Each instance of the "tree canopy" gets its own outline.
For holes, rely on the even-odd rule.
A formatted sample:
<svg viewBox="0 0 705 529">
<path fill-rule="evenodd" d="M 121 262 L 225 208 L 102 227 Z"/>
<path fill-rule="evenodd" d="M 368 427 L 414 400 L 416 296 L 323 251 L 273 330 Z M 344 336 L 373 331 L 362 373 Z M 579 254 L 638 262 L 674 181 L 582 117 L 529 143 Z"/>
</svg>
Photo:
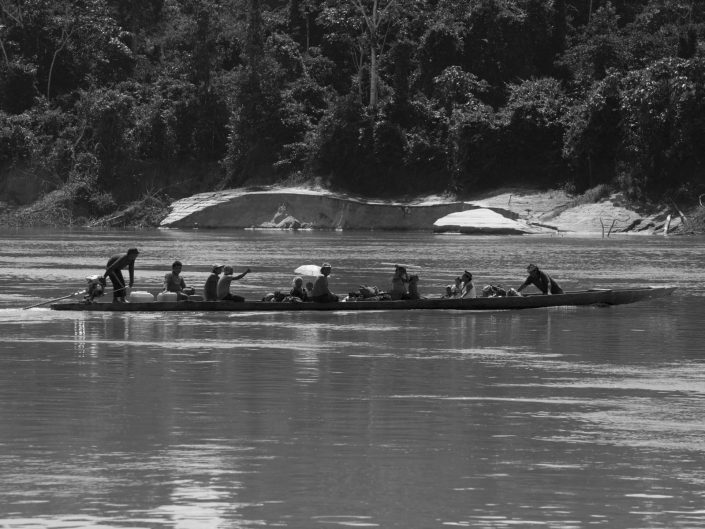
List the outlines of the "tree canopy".
<svg viewBox="0 0 705 529">
<path fill-rule="evenodd" d="M 317 181 L 331 188 L 370 195 L 403 197 L 428 192 L 468 193 L 503 185 L 542 185 L 580 191 L 605 183 L 641 199 L 677 198 L 705 193 L 703 141 L 705 137 L 705 2 L 689 0 L 351 0 L 0 0 L 0 194 L 0 200 L 20 202 L 28 197 L 13 196 L 9 180 L 30 174 L 39 182 L 33 197 L 58 189 L 69 190 L 69 199 L 87 215 L 100 215 L 119 204 L 160 188 L 174 197 L 219 187 Z"/>
</svg>

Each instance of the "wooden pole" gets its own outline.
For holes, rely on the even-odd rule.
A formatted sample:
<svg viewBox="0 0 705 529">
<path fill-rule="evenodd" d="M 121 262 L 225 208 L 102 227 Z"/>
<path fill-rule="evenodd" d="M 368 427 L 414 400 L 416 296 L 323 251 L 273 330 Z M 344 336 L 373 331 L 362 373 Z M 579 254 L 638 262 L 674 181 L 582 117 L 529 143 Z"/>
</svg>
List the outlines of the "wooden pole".
<svg viewBox="0 0 705 529">
<path fill-rule="evenodd" d="M 21 308 L 24 310 L 41 306 L 46 304 L 65 299 L 81 294 L 85 294 L 85 291 L 78 291 L 69 295 L 49 300 L 29 306 Z"/>
</svg>

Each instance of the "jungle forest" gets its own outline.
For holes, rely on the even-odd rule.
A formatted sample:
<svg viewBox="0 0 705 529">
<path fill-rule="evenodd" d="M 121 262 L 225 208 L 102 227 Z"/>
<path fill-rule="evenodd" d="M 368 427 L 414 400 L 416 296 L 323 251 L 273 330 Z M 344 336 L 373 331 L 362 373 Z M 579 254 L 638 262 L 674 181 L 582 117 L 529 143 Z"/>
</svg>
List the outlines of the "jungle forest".
<svg viewBox="0 0 705 529">
<path fill-rule="evenodd" d="M 164 193 L 175 199 L 195 192 L 244 186 L 318 183 L 332 190 L 378 197 L 406 197 L 430 193 L 451 193 L 458 197 L 503 186 L 528 184 L 578 193 L 603 185 L 639 200 L 692 199 L 705 191 L 705 1 L 689 0 L 0 0 L 0 200 L 7 204 L 25 204 L 53 194 L 84 215 L 100 216 L 144 195 Z"/>
</svg>

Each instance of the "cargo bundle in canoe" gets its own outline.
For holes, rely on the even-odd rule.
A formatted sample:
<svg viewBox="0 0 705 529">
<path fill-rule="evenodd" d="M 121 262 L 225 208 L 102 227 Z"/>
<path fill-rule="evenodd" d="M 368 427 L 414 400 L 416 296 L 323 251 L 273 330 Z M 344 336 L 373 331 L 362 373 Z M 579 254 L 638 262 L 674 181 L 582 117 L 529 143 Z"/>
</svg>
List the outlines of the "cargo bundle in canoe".
<svg viewBox="0 0 705 529">
<path fill-rule="evenodd" d="M 254 301 L 237 302 L 221 301 L 200 301 L 116 303 L 106 302 L 92 303 L 70 302 L 50 305 L 53 310 L 74 311 L 145 312 L 177 311 L 188 312 L 222 311 L 233 312 L 268 312 L 321 311 L 420 310 L 508 310 L 565 306 L 600 305 L 618 305 L 667 296 L 674 291 L 676 287 L 645 287 L 643 288 L 611 289 L 595 289 L 570 292 L 554 295 L 537 295 L 494 297 L 484 297 L 468 299 L 430 299 L 387 301 L 354 301 L 326 303 L 304 302 L 276 302 Z"/>
</svg>

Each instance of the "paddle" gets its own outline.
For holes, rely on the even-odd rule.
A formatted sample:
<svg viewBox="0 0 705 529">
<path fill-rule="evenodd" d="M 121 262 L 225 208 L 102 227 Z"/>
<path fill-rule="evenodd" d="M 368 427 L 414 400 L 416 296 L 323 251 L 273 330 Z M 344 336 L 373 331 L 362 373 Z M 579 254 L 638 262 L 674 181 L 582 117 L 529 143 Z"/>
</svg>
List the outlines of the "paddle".
<svg viewBox="0 0 705 529">
<path fill-rule="evenodd" d="M 33 308 L 47 304 L 57 301 L 70 298 L 74 296 L 82 294 L 86 294 L 88 292 L 85 290 L 80 290 L 69 295 L 49 300 L 29 306 L 21 308 L 25 310 Z M 127 286 L 121 288 L 114 291 L 115 292 L 119 292 L 128 288 Z"/>
<path fill-rule="evenodd" d="M 22 310 L 33 308 L 50 303 L 61 300 L 65 299 L 81 294 L 85 294 L 86 292 L 85 290 L 81 290 L 73 293 L 69 295 L 49 300 L 29 306 L 25 307 L 22 308 Z"/>
</svg>

